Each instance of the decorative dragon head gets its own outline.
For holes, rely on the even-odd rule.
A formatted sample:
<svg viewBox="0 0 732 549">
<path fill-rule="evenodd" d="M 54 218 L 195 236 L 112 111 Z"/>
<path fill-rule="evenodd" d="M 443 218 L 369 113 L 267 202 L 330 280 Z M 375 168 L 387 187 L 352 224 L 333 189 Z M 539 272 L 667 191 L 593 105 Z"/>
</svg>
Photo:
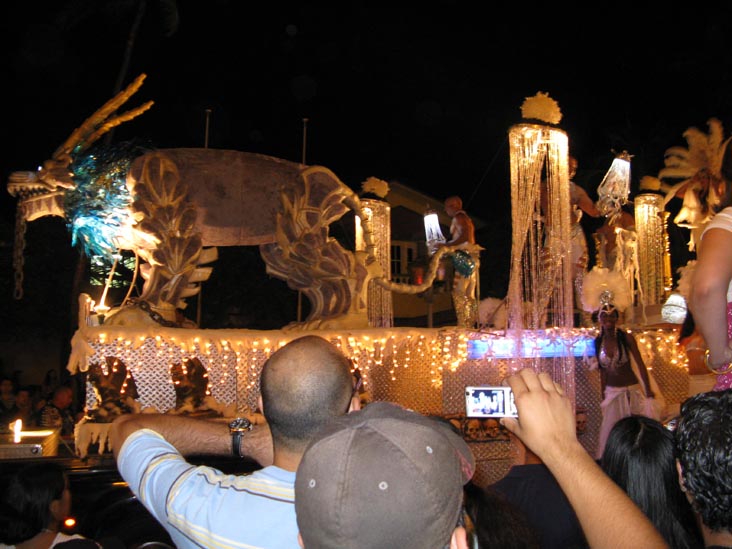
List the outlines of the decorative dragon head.
<svg viewBox="0 0 732 549">
<path fill-rule="evenodd" d="M 24 202 L 43 193 L 47 194 L 75 188 L 74 175 L 71 169 L 72 162 L 109 131 L 119 125 L 135 118 L 149 109 L 155 102 L 149 101 L 121 115 L 115 112 L 139 90 L 147 75 L 141 74 L 127 87 L 106 103 L 94 113 L 66 139 L 66 140 L 36 172 L 23 171 L 11 173 L 8 185 L 8 193 Z"/>
</svg>

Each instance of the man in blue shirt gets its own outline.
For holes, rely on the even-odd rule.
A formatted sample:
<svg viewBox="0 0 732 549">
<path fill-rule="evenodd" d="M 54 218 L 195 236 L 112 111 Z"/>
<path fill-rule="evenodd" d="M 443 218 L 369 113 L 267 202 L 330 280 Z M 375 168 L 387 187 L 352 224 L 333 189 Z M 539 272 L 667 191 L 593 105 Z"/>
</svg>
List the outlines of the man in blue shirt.
<svg viewBox="0 0 732 549">
<path fill-rule="evenodd" d="M 290 548 L 298 546 L 294 501 L 295 473 L 305 448 L 317 430 L 333 418 L 360 407 L 358 396 L 354 397 L 351 363 L 333 344 L 318 336 L 305 336 L 292 341 L 271 355 L 262 370 L 260 404 L 266 423 L 237 431 L 225 422 L 196 419 L 167 414 L 143 414 L 122 416 L 113 423 L 110 435 L 119 471 L 137 497 L 165 528 L 178 549 L 208 547 L 233 548 Z M 183 459 L 186 454 L 226 454 L 232 452 L 232 441 L 234 453 L 248 456 L 266 467 L 249 475 L 228 475 L 208 466 L 194 466 Z"/>
</svg>

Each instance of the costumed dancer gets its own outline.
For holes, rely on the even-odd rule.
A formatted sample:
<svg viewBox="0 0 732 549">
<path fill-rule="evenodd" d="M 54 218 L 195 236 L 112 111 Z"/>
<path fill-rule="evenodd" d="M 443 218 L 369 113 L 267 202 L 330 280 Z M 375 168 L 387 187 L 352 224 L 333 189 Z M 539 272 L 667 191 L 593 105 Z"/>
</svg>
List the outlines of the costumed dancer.
<svg viewBox="0 0 732 549">
<path fill-rule="evenodd" d="M 596 264 L 601 267 L 605 267 L 610 269 L 620 270 L 621 262 L 618 261 L 619 251 L 621 255 L 623 250 L 619 249 L 618 242 L 618 235 L 623 231 L 631 231 L 635 232 L 635 222 L 633 214 L 622 209 L 617 216 L 607 216 L 602 226 L 594 233 L 596 244 Z"/>
<path fill-rule="evenodd" d="M 464 249 L 457 250 L 453 255 L 454 275 L 452 293 L 453 304 L 457 317 L 457 326 L 473 328 L 478 321 L 477 279 L 479 260 L 479 247 L 476 246 L 474 224 L 469 216 L 462 208 L 462 199 L 458 196 L 449 196 L 444 203 L 445 212 L 452 218 L 450 230 L 451 239 L 444 243 L 438 244 L 437 247 L 448 246 L 459 246 Z"/>
<path fill-rule="evenodd" d="M 689 305 L 699 330 L 706 341 L 708 348 L 705 358 L 706 367 L 717 376 L 714 390 L 722 390 L 732 388 L 732 314 L 732 240 L 732 152 L 729 137 L 724 144 L 724 151 L 719 176 L 710 183 L 719 198 L 710 203 L 711 211 L 716 212 L 706 226 L 697 245 L 697 260 L 692 283 L 691 297 Z"/>
<path fill-rule="evenodd" d="M 635 226 L 634 216 L 623 210 L 618 210 L 617 212 L 608 214 L 604 223 L 594 234 L 597 250 L 595 265 L 619 272 L 623 277 L 632 293 L 639 272 L 638 255 L 638 241 Z M 632 321 L 632 308 L 626 316 L 626 321 Z"/>
<path fill-rule="evenodd" d="M 584 213 L 593 217 L 601 217 L 601 212 L 585 190 L 574 182 L 578 166 L 578 160 L 574 157 L 569 155 L 568 160 L 569 192 L 571 209 L 570 214 L 570 240 L 569 247 L 575 308 L 579 310 L 582 293 L 582 283 L 589 264 L 589 251 L 586 236 L 580 221 Z M 546 181 L 543 181 L 541 189 L 540 205 L 544 222 L 547 223 L 547 214 L 549 210 Z M 588 322 L 584 318 L 582 324 Z"/>
<path fill-rule="evenodd" d="M 602 216 L 600 211 L 584 189 L 573 181 L 578 167 L 578 160 L 570 155 L 568 159 L 569 180 L 570 200 L 572 209 L 570 230 L 571 240 L 571 258 L 576 307 L 578 308 L 582 293 L 582 284 L 589 262 L 589 253 L 586 237 L 580 221 L 584 213 L 596 218 Z"/>
<path fill-rule="evenodd" d="M 664 416 L 665 402 L 655 381 L 648 371 L 633 335 L 617 327 L 619 316 L 632 302 L 627 284 L 621 274 L 604 268 L 595 267 L 584 277 L 582 301 L 585 311 L 597 311 L 600 328 L 594 342 L 595 354 L 592 366 L 599 367 L 601 390 L 603 397 L 601 404 L 602 418 L 598 440 L 597 459 L 602 456 L 607 439 L 612 428 L 619 419 L 633 415 L 643 415 L 660 421 Z"/>
</svg>

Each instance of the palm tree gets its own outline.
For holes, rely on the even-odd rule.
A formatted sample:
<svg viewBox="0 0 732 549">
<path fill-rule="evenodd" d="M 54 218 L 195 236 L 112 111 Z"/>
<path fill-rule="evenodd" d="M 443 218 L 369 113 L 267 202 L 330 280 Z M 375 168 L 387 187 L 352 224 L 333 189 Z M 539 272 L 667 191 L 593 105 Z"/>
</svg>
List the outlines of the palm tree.
<svg viewBox="0 0 732 549">
<path fill-rule="evenodd" d="M 121 90 L 128 77 L 129 67 L 138 33 L 143 19 L 146 13 L 148 4 L 148 0 L 126 0 L 121 3 L 121 9 L 131 10 L 137 8 L 128 37 L 122 63 L 117 78 L 113 91 L 112 96 L 116 96 Z M 155 3 L 158 10 L 162 33 L 166 38 L 170 37 L 177 31 L 179 20 L 178 8 L 176 0 L 156 0 Z M 113 128 L 106 136 L 105 144 L 110 144 L 115 130 Z"/>
</svg>

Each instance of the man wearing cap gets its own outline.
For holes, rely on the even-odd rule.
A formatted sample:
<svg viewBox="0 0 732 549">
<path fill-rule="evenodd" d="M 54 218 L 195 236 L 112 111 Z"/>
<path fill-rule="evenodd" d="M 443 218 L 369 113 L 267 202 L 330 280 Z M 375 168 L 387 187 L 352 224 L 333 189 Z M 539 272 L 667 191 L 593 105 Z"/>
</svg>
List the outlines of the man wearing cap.
<svg viewBox="0 0 732 549">
<path fill-rule="evenodd" d="M 305 452 L 297 472 L 295 504 L 302 545 L 305 549 L 358 548 L 442 549 L 447 546 L 468 549 L 465 527 L 457 525 L 462 521 L 463 485 L 472 478 L 475 466 L 474 458 L 468 446 L 450 425 L 387 402 L 374 402 L 358 412 L 339 417 L 325 427 Z"/>
<path fill-rule="evenodd" d="M 110 434 L 118 469 L 132 491 L 166 530 L 178 549 L 209 547 L 245 548 L 297 548 L 298 541 L 294 502 L 295 474 L 303 452 L 316 431 L 335 417 L 360 408 L 358 395 L 354 396 L 350 361 L 333 344 L 318 336 L 304 336 L 290 342 L 273 353 L 262 368 L 259 406 L 268 424 L 252 426 L 245 418 L 238 418 L 230 423 L 196 419 L 167 414 L 143 414 L 122 416 L 113 423 Z M 228 475 L 208 466 L 193 466 L 182 455 L 205 454 L 232 454 L 250 457 L 266 467 L 246 476 Z"/>
</svg>

